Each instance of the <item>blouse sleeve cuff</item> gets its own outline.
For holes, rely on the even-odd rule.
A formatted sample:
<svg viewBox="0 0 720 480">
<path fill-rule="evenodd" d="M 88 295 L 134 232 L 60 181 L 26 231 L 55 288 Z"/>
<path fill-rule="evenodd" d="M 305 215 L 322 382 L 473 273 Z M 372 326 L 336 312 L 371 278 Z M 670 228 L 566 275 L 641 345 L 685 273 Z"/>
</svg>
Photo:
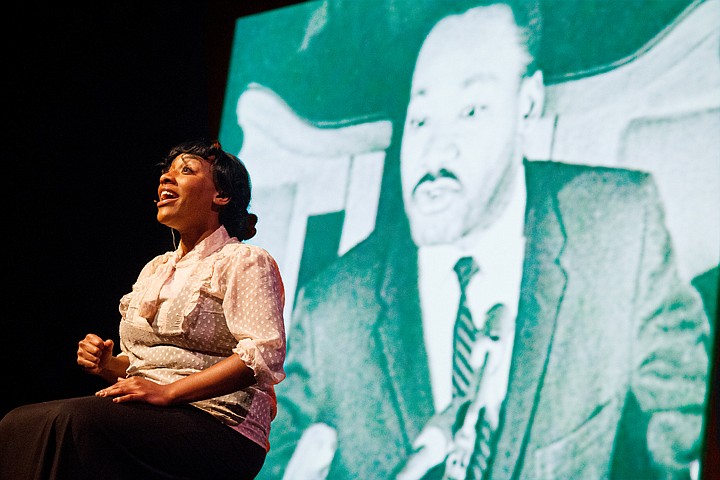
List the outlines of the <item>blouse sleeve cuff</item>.
<svg viewBox="0 0 720 480">
<path fill-rule="evenodd" d="M 286 377 L 281 363 L 280 367 L 274 369 L 268 366 L 259 349 L 253 340 L 249 339 L 242 339 L 233 350 L 234 353 L 238 354 L 243 361 L 249 368 L 253 370 L 255 378 L 258 384 L 265 385 L 273 385 L 278 383 Z"/>
</svg>

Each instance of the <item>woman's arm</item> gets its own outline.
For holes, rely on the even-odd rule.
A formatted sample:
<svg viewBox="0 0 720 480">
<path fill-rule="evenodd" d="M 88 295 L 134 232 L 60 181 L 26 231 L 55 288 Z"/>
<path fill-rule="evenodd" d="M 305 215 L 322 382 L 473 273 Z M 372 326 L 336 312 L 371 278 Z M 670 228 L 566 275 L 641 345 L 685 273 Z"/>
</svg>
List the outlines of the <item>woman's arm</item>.
<svg viewBox="0 0 720 480">
<path fill-rule="evenodd" d="M 142 401 L 152 404 L 163 406 L 196 401 L 224 395 L 242 389 L 255 383 L 254 373 L 236 353 L 206 369 L 200 371 L 167 385 L 161 385 L 140 377 L 118 378 L 116 383 L 97 392 L 97 396 L 114 396 L 113 402 Z"/>
<path fill-rule="evenodd" d="M 167 386 L 167 395 L 172 403 L 185 403 L 225 395 L 240 390 L 256 383 L 253 372 L 236 353 L 206 369 L 188 376 Z"/>
</svg>

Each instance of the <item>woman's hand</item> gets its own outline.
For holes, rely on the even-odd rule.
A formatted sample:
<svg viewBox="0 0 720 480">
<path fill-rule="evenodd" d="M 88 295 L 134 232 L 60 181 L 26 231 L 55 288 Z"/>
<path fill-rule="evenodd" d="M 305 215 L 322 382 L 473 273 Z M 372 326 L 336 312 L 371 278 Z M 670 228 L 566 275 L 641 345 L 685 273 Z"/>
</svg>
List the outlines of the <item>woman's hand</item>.
<svg viewBox="0 0 720 480">
<path fill-rule="evenodd" d="M 96 375 L 102 375 L 111 359 L 114 345 L 113 339 L 103 340 L 98 336 L 94 334 L 88 334 L 78 343 L 77 358 L 77 364 L 87 372 Z"/>
<path fill-rule="evenodd" d="M 100 376 L 109 383 L 114 383 L 118 377 L 124 377 L 130 360 L 125 356 L 117 357 L 112 355 L 114 344 L 113 340 L 109 339 L 105 340 L 94 334 L 87 334 L 84 339 L 78 342 L 77 358 L 76 363 L 88 373 Z"/>
<path fill-rule="evenodd" d="M 113 402 L 118 403 L 133 401 L 138 401 L 160 406 L 169 406 L 172 402 L 172 397 L 169 389 L 167 385 L 161 385 L 140 377 L 132 377 L 128 378 L 118 378 L 116 383 L 95 393 L 96 396 L 103 397 L 114 396 Z"/>
</svg>

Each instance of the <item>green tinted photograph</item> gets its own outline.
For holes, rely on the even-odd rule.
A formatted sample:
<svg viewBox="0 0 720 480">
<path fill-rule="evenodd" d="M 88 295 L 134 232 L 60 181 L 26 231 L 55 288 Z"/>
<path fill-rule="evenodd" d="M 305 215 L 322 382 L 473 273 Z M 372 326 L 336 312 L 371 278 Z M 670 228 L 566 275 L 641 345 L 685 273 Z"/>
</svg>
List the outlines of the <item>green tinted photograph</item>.
<svg viewBox="0 0 720 480">
<path fill-rule="evenodd" d="M 270 451 L 258 478 L 267 480 L 464 479 L 703 479 L 713 374 L 720 251 L 720 0 L 314 0 L 236 19 L 220 126 L 220 142 L 252 171 L 252 210 L 261 220 L 256 236 L 247 241 L 273 253 L 285 286 L 286 378 L 276 389 L 278 406 L 270 435 Z"/>
</svg>

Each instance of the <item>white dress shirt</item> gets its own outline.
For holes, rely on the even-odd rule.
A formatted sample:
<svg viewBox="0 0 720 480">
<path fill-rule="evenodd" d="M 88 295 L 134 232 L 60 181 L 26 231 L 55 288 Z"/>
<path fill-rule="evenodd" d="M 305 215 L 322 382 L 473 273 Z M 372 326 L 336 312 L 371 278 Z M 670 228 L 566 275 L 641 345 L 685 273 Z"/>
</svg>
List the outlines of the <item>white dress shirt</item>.
<svg viewBox="0 0 720 480">
<path fill-rule="evenodd" d="M 501 337 L 502 348 L 491 363 L 495 366 L 485 373 L 488 382 L 493 385 L 493 402 L 498 410 L 506 394 L 514 333 L 514 325 L 517 314 L 524 256 L 524 221 L 526 198 L 524 169 L 520 169 L 512 199 L 499 219 L 483 233 L 476 245 L 469 251 L 463 251 L 452 245 L 420 247 L 419 252 L 419 285 L 425 345 L 428 353 L 433 397 L 436 411 L 443 411 L 452 401 L 453 331 L 460 294 L 459 282 L 453 268 L 458 259 L 472 254 L 480 269 L 473 277 L 468 285 L 466 295 L 475 325 L 482 330 L 488 310 L 497 303 L 503 303 L 508 310 L 512 327 Z"/>
</svg>

